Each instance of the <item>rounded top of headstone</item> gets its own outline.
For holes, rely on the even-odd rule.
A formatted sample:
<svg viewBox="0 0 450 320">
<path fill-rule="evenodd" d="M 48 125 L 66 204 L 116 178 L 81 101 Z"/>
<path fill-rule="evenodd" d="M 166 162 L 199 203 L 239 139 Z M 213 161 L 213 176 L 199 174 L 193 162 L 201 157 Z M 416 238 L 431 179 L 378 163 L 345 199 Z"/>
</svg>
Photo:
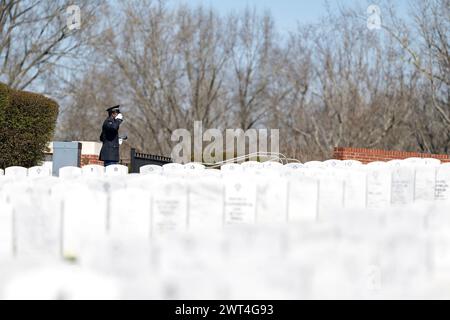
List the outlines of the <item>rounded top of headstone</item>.
<svg viewBox="0 0 450 320">
<path fill-rule="evenodd" d="M 160 166 L 156 165 L 146 165 L 141 167 L 140 168 L 140 174 L 157 174 L 162 172 L 163 170 L 164 169 Z"/>
<path fill-rule="evenodd" d="M 241 165 L 244 169 L 247 168 L 255 168 L 262 167 L 262 164 L 260 162 L 254 161 L 245 161 L 247 162 L 243 162 Z"/>
<path fill-rule="evenodd" d="M 388 165 L 394 167 L 399 167 L 406 164 L 404 161 L 405 160 L 392 160 L 387 162 Z"/>
<path fill-rule="evenodd" d="M 3 176 L 4 174 L 4 170 L 2 169 L 0 169 L 0 176 Z"/>
<path fill-rule="evenodd" d="M 309 161 L 308 163 L 307 161 L 304 165 L 305 168 L 321 168 L 325 167 L 324 163 L 320 161 Z"/>
<path fill-rule="evenodd" d="M 103 166 L 99 165 L 87 165 L 82 168 L 82 172 L 83 176 L 101 177 L 104 176 L 105 172 L 105 168 Z"/>
<path fill-rule="evenodd" d="M 9 177 L 18 178 L 22 178 L 27 177 L 28 173 L 28 169 L 23 167 L 16 166 L 12 166 L 5 169 L 5 176 Z"/>
<path fill-rule="evenodd" d="M 63 167 L 59 169 L 59 177 L 62 178 L 73 178 L 78 177 L 82 175 L 82 171 L 81 168 L 77 167 L 69 166 L 67 167 Z"/>
<path fill-rule="evenodd" d="M 205 168 L 206 167 L 202 164 L 200 163 L 192 162 L 184 165 L 184 169 L 187 170 L 204 170 Z"/>
<path fill-rule="evenodd" d="M 322 163 L 327 167 L 332 168 L 336 168 L 340 166 L 341 166 L 342 161 L 341 160 L 329 159 L 331 160 L 327 160 Z"/>
<path fill-rule="evenodd" d="M 168 163 L 170 164 L 165 164 L 162 166 L 163 172 L 167 172 L 180 171 L 184 169 L 184 166 L 182 164 L 178 163 Z"/>
<path fill-rule="evenodd" d="M 287 163 L 289 164 L 285 164 L 284 167 L 293 169 L 297 170 L 298 169 L 304 168 L 304 165 L 301 163 Z"/>
<path fill-rule="evenodd" d="M 50 168 L 41 166 L 34 166 L 36 167 L 29 168 L 28 171 L 28 176 L 32 178 L 39 177 L 47 177 L 51 176 L 52 173 Z"/>
<path fill-rule="evenodd" d="M 423 158 L 422 161 L 423 159 L 423 164 L 427 166 L 437 166 L 441 164 L 441 161 L 439 159 L 431 158 Z"/>
<path fill-rule="evenodd" d="M 279 162 L 272 161 L 262 162 L 262 168 L 267 169 L 278 169 L 283 168 L 283 164 Z"/>
<path fill-rule="evenodd" d="M 342 163 L 343 167 L 347 168 L 351 168 L 360 167 L 363 165 L 362 162 L 355 160 L 343 160 Z"/>
<path fill-rule="evenodd" d="M 109 165 L 111 166 L 107 166 L 105 170 L 106 176 L 123 176 L 128 175 L 128 167 L 123 165 Z"/>
<path fill-rule="evenodd" d="M 385 162 L 379 161 L 374 161 L 376 162 L 371 162 L 366 165 L 368 167 L 384 167 L 389 165 Z"/>
<path fill-rule="evenodd" d="M 234 171 L 243 170 L 242 165 L 235 163 L 229 163 L 221 166 L 221 170 L 224 171 Z"/>
</svg>

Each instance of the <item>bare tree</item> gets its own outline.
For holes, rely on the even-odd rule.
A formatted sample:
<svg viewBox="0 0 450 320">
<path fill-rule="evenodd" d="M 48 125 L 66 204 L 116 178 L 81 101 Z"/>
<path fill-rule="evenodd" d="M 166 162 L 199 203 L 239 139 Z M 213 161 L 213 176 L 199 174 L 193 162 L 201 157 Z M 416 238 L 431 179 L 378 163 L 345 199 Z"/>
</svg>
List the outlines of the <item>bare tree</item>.
<svg viewBox="0 0 450 320">
<path fill-rule="evenodd" d="M 65 0 L 46 1 L 34 0 L 0 0 L 0 80 L 15 88 L 24 89 L 35 83 L 39 79 L 49 75 L 56 68 L 68 63 L 68 59 L 80 54 L 83 45 L 87 44 L 89 35 L 88 31 L 94 22 L 95 18 L 95 11 L 102 2 L 85 0 L 79 1 L 82 17 L 81 30 L 70 31 L 67 26 L 67 20 L 66 9 L 71 5 L 71 1 Z"/>
</svg>

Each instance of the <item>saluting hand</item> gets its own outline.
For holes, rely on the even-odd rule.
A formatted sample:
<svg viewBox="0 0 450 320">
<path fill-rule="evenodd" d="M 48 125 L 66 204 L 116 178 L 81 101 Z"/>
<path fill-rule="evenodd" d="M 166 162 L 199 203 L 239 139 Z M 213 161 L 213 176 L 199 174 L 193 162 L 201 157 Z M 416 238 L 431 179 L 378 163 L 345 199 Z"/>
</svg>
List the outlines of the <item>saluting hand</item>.
<svg viewBox="0 0 450 320">
<path fill-rule="evenodd" d="M 115 119 L 122 120 L 123 122 L 123 116 L 120 112 L 116 117 Z"/>
</svg>

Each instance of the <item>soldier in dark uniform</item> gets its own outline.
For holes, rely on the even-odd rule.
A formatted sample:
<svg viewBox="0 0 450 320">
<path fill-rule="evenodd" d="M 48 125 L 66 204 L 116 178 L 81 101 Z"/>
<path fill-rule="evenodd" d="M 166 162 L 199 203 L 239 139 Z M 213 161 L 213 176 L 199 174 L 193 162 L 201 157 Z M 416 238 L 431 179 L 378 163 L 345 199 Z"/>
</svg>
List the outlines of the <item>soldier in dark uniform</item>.
<svg viewBox="0 0 450 320">
<path fill-rule="evenodd" d="M 108 118 L 104 122 L 102 128 L 102 132 L 99 140 L 103 143 L 100 153 L 99 159 L 104 162 L 104 167 L 111 165 L 118 164 L 120 159 L 119 150 L 119 136 L 118 134 L 119 128 L 123 120 L 123 116 L 120 112 L 119 105 L 106 109 L 108 113 Z"/>
</svg>

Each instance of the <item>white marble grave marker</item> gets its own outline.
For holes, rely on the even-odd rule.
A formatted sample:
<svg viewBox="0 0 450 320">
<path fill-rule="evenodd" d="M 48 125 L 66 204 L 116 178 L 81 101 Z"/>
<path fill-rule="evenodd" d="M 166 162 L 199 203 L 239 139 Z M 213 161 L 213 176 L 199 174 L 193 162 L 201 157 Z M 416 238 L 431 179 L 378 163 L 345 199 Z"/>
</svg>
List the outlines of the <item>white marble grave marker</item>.
<svg viewBox="0 0 450 320">
<path fill-rule="evenodd" d="M 81 168 L 68 166 L 70 167 L 64 167 L 59 169 L 59 177 L 65 179 L 70 179 L 79 177 L 82 175 L 82 171 Z"/>
<path fill-rule="evenodd" d="M 184 165 L 184 169 L 190 171 L 200 171 L 205 170 L 205 166 L 203 164 L 199 163 L 191 162 L 193 163 L 188 163 Z"/>
<path fill-rule="evenodd" d="M 11 205 L 5 201 L 0 200 L 0 257 L 13 257 L 13 209 Z"/>
<path fill-rule="evenodd" d="M 221 179 L 218 179 L 212 175 L 208 177 L 202 177 L 198 179 L 192 179 L 188 181 L 189 197 L 188 218 L 189 230 L 199 231 L 197 230 L 211 231 L 221 229 L 223 226 L 224 212 L 223 200 L 224 202 L 224 186 Z M 220 173 L 219 169 L 214 171 L 216 171 Z"/>
<path fill-rule="evenodd" d="M 337 214 L 336 211 L 338 211 L 344 207 L 344 182 L 342 178 L 337 176 L 319 176 L 319 202 L 318 206 L 319 218 Z"/>
<path fill-rule="evenodd" d="M 243 162 L 241 165 L 245 173 L 246 172 L 250 172 L 252 173 L 262 169 L 263 167 L 262 163 L 255 161 L 246 161 L 248 162 Z"/>
<path fill-rule="evenodd" d="M 39 166 L 34 166 L 36 167 L 29 168 L 28 171 L 28 177 L 33 178 L 46 177 L 50 177 L 52 174 L 51 170 L 47 167 Z"/>
<path fill-rule="evenodd" d="M 162 166 L 163 170 L 164 173 L 179 172 L 183 170 L 184 170 L 184 166 L 182 164 L 178 163 L 170 163 Z"/>
<path fill-rule="evenodd" d="M 151 194 L 150 190 L 143 190 L 136 187 L 119 190 L 112 190 L 110 197 L 110 228 L 109 232 L 114 238 L 129 239 L 136 237 L 149 238 L 151 229 L 150 223 L 151 211 Z"/>
<path fill-rule="evenodd" d="M 345 194 L 344 197 L 344 207 L 348 209 L 364 209 L 366 206 L 366 196 L 367 176 L 367 172 L 363 170 L 356 170 L 352 166 L 352 169 L 345 172 L 344 177 Z"/>
<path fill-rule="evenodd" d="M 225 225 L 242 224 L 254 224 L 256 219 L 256 183 L 249 176 L 245 177 L 239 176 L 240 178 L 230 176 L 224 179 L 225 187 Z"/>
<path fill-rule="evenodd" d="M 413 202 L 414 196 L 414 171 L 412 167 L 406 166 L 402 166 L 398 167 L 396 166 L 391 170 L 392 174 L 391 195 L 391 205 L 396 206 L 406 205 Z"/>
<path fill-rule="evenodd" d="M 415 180 L 414 201 L 434 201 L 435 197 L 436 174 L 436 170 L 437 170 L 435 166 L 419 166 L 415 168 Z"/>
<path fill-rule="evenodd" d="M 288 202 L 288 185 L 287 180 L 276 175 L 267 173 L 257 178 L 257 215 L 256 219 L 258 224 L 275 224 L 286 223 L 288 220 L 288 210 L 287 206 Z"/>
<path fill-rule="evenodd" d="M 144 175 L 155 174 L 161 174 L 163 170 L 162 166 L 154 165 L 145 165 L 147 166 L 142 166 L 140 169 L 140 174 Z"/>
<path fill-rule="evenodd" d="M 230 174 L 238 173 L 242 173 L 244 169 L 243 169 L 242 165 L 234 163 L 230 163 L 221 166 L 221 172 L 225 174 L 227 174 L 232 173 Z"/>
<path fill-rule="evenodd" d="M 124 176 L 128 175 L 128 167 L 123 165 L 110 165 L 105 168 L 105 172 L 106 176 L 112 177 L 119 176 Z"/>
<path fill-rule="evenodd" d="M 5 176 L 17 179 L 18 178 L 26 178 L 28 173 L 28 172 L 27 168 L 14 166 L 15 167 L 9 167 L 5 169 Z"/>
<path fill-rule="evenodd" d="M 82 168 L 82 175 L 85 177 L 103 177 L 105 173 L 105 169 L 103 166 L 99 165 L 87 165 Z"/>
<path fill-rule="evenodd" d="M 14 208 L 14 226 L 15 254 L 20 257 L 27 257 L 44 256 L 59 257 L 61 252 L 61 214 L 48 209 L 44 204 L 50 202 L 50 194 L 48 190 L 35 188 L 31 185 L 23 185 L 14 190 L 14 194 L 11 198 L 11 203 Z"/>
<path fill-rule="evenodd" d="M 288 219 L 290 222 L 313 221 L 317 220 L 318 216 L 318 195 L 319 193 L 318 188 L 319 186 L 318 181 L 319 180 L 295 175 L 289 178 L 288 191 Z"/>
<path fill-rule="evenodd" d="M 386 208 L 390 206 L 391 200 L 391 174 L 390 170 L 387 166 L 383 165 L 377 165 L 372 167 L 367 165 L 367 187 L 366 189 L 367 193 L 366 197 L 367 203 L 367 208 Z"/>
<path fill-rule="evenodd" d="M 289 164 L 285 164 L 284 167 L 287 168 L 296 170 L 299 169 L 304 168 L 304 165 L 300 163 L 287 163 Z"/>
<path fill-rule="evenodd" d="M 172 178 L 168 178 L 163 180 L 153 194 L 151 222 L 152 230 L 152 235 L 163 235 L 175 232 L 181 232 L 186 231 L 188 215 L 187 211 L 188 199 L 187 188 L 186 183 L 179 179 Z"/>
<path fill-rule="evenodd" d="M 450 166 L 448 165 L 440 165 L 437 169 L 436 175 L 435 192 L 435 200 L 442 201 L 446 201 L 450 200 Z"/>
<path fill-rule="evenodd" d="M 279 162 L 272 161 L 268 161 L 263 163 L 262 164 L 262 168 L 265 169 L 274 170 L 278 170 L 278 171 L 283 169 L 283 164 Z"/>
<path fill-rule="evenodd" d="M 363 166 L 362 162 L 355 160 L 344 160 L 343 159 L 342 164 L 344 168 L 352 169 L 357 168 Z"/>
<path fill-rule="evenodd" d="M 82 256 L 83 250 L 91 246 L 95 246 L 97 240 L 106 237 L 107 226 L 108 198 L 102 183 L 98 189 L 90 188 L 85 183 L 66 183 L 55 186 L 52 190 L 52 198 L 55 204 L 60 206 L 63 219 L 63 256 L 71 258 L 77 258 Z"/>
<path fill-rule="evenodd" d="M 329 168 L 337 168 L 342 166 L 343 165 L 341 160 L 340 160 L 330 159 L 332 160 L 327 160 L 323 162 L 323 165 Z"/>
<path fill-rule="evenodd" d="M 4 174 L 4 170 L 2 169 L 0 169 L 0 176 L 3 176 Z"/>
</svg>

